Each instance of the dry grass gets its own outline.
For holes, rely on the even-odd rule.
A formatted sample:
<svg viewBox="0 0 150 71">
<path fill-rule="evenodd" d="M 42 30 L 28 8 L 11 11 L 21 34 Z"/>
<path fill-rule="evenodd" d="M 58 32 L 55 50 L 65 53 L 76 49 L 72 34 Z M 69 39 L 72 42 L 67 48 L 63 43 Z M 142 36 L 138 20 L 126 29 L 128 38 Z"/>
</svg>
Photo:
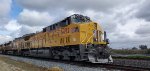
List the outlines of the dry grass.
<svg viewBox="0 0 150 71">
<path fill-rule="evenodd" d="M 7 57 L 1 56 L 0 54 L 0 60 L 8 64 L 10 64 L 23 70 L 28 71 L 48 71 L 48 69 L 46 68 L 40 67 L 27 63 L 19 61 L 16 61 L 11 59 Z"/>
</svg>

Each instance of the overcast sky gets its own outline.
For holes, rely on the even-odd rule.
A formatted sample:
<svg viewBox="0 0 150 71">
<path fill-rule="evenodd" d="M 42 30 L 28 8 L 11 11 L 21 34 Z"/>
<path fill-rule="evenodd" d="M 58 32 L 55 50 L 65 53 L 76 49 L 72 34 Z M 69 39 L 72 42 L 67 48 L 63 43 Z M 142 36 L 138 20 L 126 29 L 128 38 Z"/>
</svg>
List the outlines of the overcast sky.
<svg viewBox="0 0 150 71">
<path fill-rule="evenodd" d="M 150 47 L 150 0 L 0 0 L 0 43 L 3 43 L 25 34 L 34 32 L 39 31 L 41 31 L 43 27 L 47 26 L 61 20 L 62 19 L 66 17 L 76 13 L 78 14 L 82 14 L 88 16 L 94 21 L 99 23 L 107 33 L 111 43 L 110 42 L 110 47 L 115 48 L 132 48 L 133 46 L 137 46 L 143 44 L 149 45 L 147 46 Z"/>
</svg>

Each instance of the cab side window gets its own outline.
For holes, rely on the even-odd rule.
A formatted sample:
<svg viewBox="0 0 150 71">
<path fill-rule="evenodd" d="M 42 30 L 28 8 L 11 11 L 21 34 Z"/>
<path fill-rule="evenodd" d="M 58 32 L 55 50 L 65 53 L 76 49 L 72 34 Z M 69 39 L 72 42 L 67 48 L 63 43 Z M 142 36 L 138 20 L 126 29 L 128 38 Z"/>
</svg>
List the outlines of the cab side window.
<svg viewBox="0 0 150 71">
<path fill-rule="evenodd" d="M 73 29 L 72 27 L 72 33 L 77 32 L 79 32 L 79 28 L 78 27 L 74 27 Z"/>
</svg>

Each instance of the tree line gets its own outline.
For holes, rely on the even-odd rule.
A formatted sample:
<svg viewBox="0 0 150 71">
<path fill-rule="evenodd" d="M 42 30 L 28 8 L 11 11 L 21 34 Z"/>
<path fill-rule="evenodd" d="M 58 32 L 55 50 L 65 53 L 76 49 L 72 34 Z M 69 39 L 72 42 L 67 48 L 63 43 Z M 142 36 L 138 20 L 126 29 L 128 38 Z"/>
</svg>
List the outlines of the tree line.
<svg viewBox="0 0 150 71">
<path fill-rule="evenodd" d="M 150 54 L 150 48 L 147 47 L 147 45 L 139 45 L 138 49 L 137 47 L 132 47 L 131 49 L 127 48 L 129 49 L 112 49 L 112 54 Z"/>
</svg>

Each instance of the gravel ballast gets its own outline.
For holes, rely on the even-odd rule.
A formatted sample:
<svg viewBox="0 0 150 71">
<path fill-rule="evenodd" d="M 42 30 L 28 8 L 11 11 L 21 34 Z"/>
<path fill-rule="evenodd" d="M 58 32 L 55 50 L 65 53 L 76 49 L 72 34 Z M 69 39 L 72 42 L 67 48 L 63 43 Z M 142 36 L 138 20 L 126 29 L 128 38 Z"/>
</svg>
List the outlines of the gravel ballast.
<svg viewBox="0 0 150 71">
<path fill-rule="evenodd" d="M 49 60 L 43 60 L 28 58 L 13 56 L 5 56 L 8 57 L 14 60 L 19 61 L 26 62 L 31 64 L 36 65 L 40 67 L 48 68 L 55 67 L 59 67 L 63 69 L 65 70 L 63 71 L 120 71 L 122 70 L 112 69 L 108 69 L 104 67 L 105 68 L 99 67 L 87 67 L 75 65 L 63 63 L 61 62 L 56 62 Z"/>
</svg>

